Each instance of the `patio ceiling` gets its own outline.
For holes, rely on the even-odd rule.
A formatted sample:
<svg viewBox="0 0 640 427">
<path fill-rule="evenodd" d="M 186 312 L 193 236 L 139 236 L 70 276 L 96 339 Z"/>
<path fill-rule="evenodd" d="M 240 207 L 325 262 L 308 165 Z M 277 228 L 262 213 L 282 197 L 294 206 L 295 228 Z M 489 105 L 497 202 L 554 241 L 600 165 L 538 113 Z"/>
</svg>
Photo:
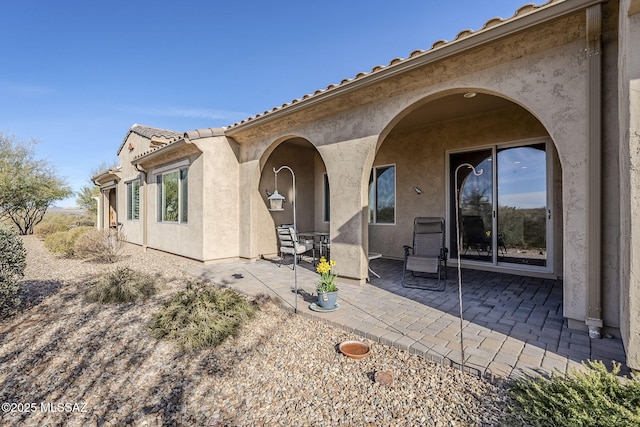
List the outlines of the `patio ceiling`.
<svg viewBox="0 0 640 427">
<path fill-rule="evenodd" d="M 514 103 L 506 99 L 491 95 L 478 93 L 475 97 L 466 98 L 463 93 L 458 93 L 434 100 L 415 109 L 402 119 L 395 127 L 396 130 L 403 130 L 422 127 L 428 124 L 456 119 L 481 114 L 514 106 Z"/>
</svg>

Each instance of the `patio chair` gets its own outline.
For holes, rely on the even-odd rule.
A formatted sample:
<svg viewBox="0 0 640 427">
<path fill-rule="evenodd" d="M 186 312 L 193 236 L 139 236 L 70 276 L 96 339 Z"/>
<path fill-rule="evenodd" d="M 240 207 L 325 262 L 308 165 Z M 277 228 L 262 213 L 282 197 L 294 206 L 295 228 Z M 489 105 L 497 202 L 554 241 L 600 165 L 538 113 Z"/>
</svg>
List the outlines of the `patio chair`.
<svg viewBox="0 0 640 427">
<path fill-rule="evenodd" d="M 474 247 L 479 256 L 482 252 L 487 252 L 487 255 L 490 255 L 492 251 L 492 245 L 491 232 L 487 232 L 485 228 L 483 218 L 479 215 L 466 215 L 462 217 L 463 239 L 464 254 L 466 254 L 469 248 Z M 498 233 L 498 245 L 503 255 L 506 255 L 507 251 L 505 240 L 503 233 Z"/>
<path fill-rule="evenodd" d="M 446 266 L 448 249 L 444 245 L 445 221 L 440 217 L 418 217 L 414 219 L 413 246 L 404 246 L 404 263 L 403 274 L 401 283 L 403 287 L 440 291 L 445 291 L 447 275 Z M 406 281 L 407 272 L 411 272 L 412 277 L 421 279 L 410 282 Z M 437 281 L 435 285 L 430 282 L 434 281 L 428 275 L 437 275 Z"/>
<path fill-rule="evenodd" d="M 315 265 L 315 252 L 313 243 L 302 242 L 298 239 L 296 231 L 292 227 L 284 226 L 278 226 L 276 229 L 280 247 L 280 257 L 278 266 L 281 266 L 283 258 L 286 254 L 297 255 L 301 261 L 303 254 L 312 250 L 313 261 Z"/>
</svg>

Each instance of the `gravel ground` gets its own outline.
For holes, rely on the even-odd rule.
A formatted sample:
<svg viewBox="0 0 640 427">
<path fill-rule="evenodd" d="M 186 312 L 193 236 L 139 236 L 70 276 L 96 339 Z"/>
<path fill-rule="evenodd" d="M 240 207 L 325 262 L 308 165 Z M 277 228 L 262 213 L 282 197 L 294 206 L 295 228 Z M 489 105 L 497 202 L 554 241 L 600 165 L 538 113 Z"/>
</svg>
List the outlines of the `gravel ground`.
<svg viewBox="0 0 640 427">
<path fill-rule="evenodd" d="M 25 236 L 24 242 L 29 254 L 25 280 L 25 305 L 21 311 L 0 323 L 0 403 L 9 403 L 14 412 L 0 412 L 0 426 L 110 425 L 289 426 L 404 426 L 431 425 L 438 426 L 499 425 L 505 410 L 505 390 L 477 378 L 378 343 L 369 342 L 372 350 L 368 358 L 351 360 L 335 350 L 341 341 L 361 338 L 349 333 L 291 313 L 268 301 L 262 301 L 256 317 L 235 339 L 230 339 L 218 348 L 192 352 L 181 351 L 174 343 L 153 339 L 146 324 L 171 295 L 183 288 L 186 277 L 182 270 L 197 265 L 188 260 L 129 246 L 123 259 L 116 263 L 159 275 L 163 290 L 147 302 L 116 305 L 104 305 L 85 302 L 83 292 L 88 280 L 113 266 L 51 256 L 35 236 Z M 375 381 L 375 372 L 390 371 L 394 378 L 390 385 Z"/>
</svg>

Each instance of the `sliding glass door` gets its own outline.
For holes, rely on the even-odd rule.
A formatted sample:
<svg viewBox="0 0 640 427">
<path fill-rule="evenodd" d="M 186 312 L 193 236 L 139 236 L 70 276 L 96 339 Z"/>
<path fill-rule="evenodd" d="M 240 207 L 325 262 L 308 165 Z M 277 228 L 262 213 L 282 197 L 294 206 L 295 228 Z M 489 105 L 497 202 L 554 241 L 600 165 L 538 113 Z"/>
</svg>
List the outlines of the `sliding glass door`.
<svg viewBox="0 0 640 427">
<path fill-rule="evenodd" d="M 548 243 L 550 239 L 550 166 L 545 142 L 541 143 L 515 146 L 496 146 L 474 151 L 450 154 L 450 198 L 451 202 L 450 217 L 450 245 L 452 257 L 457 257 L 455 197 L 457 190 L 458 198 L 459 227 L 462 239 L 460 254 L 461 259 L 476 262 L 548 269 L 549 265 Z M 477 177 L 468 166 L 458 167 L 465 164 L 473 165 L 481 174 Z M 456 189 L 456 169 L 458 169 Z"/>
<path fill-rule="evenodd" d="M 487 149 L 470 152 L 451 154 L 451 188 L 454 188 L 456 168 L 458 169 L 457 188 L 458 192 L 460 229 L 462 233 L 462 241 L 461 258 L 488 262 L 492 261 L 493 250 L 492 245 L 494 201 L 493 168 L 493 149 Z M 452 256 L 457 256 L 455 215 L 455 193 L 454 193 L 451 219 Z M 465 164 L 469 164 L 475 167 L 479 175 L 475 175 L 471 168 L 465 166 L 457 167 Z"/>
</svg>

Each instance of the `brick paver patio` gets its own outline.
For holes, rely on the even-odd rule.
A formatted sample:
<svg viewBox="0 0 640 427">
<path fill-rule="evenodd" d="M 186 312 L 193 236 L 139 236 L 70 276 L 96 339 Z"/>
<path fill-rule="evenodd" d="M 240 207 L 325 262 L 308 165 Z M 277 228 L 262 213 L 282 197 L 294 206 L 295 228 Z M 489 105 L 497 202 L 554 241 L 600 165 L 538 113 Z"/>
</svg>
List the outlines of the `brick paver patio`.
<svg viewBox="0 0 640 427">
<path fill-rule="evenodd" d="M 401 284 L 402 261 L 379 259 L 371 261 L 371 267 L 381 276 L 364 285 L 341 284 L 338 301 L 340 308 L 334 312 L 320 313 L 310 310 L 309 305 L 316 300 L 314 289 L 318 276 L 309 262 L 300 262 L 297 275 L 298 295 L 293 292 L 294 272 L 285 263 L 279 268 L 275 262 L 267 260 L 252 262 L 235 261 L 194 268 L 188 273 L 232 288 L 248 295 L 263 293 L 282 300 L 284 306 L 297 310 L 298 314 L 322 320 L 366 338 L 399 348 L 443 364 L 459 367 L 461 362 L 460 327 L 457 270 L 450 268 L 445 292 L 403 288 Z M 562 285 L 560 281 L 473 270 L 462 270 L 463 286 L 463 335 L 466 371 L 495 380 L 534 374 L 549 375 L 557 372 L 566 373 L 569 368 L 580 368 L 582 360 L 602 360 L 610 367 L 612 361 L 625 362 L 622 340 L 618 337 L 590 339 L 587 331 L 570 330 L 562 314 Z M 623 362 L 622 375 L 629 371 Z"/>
</svg>

